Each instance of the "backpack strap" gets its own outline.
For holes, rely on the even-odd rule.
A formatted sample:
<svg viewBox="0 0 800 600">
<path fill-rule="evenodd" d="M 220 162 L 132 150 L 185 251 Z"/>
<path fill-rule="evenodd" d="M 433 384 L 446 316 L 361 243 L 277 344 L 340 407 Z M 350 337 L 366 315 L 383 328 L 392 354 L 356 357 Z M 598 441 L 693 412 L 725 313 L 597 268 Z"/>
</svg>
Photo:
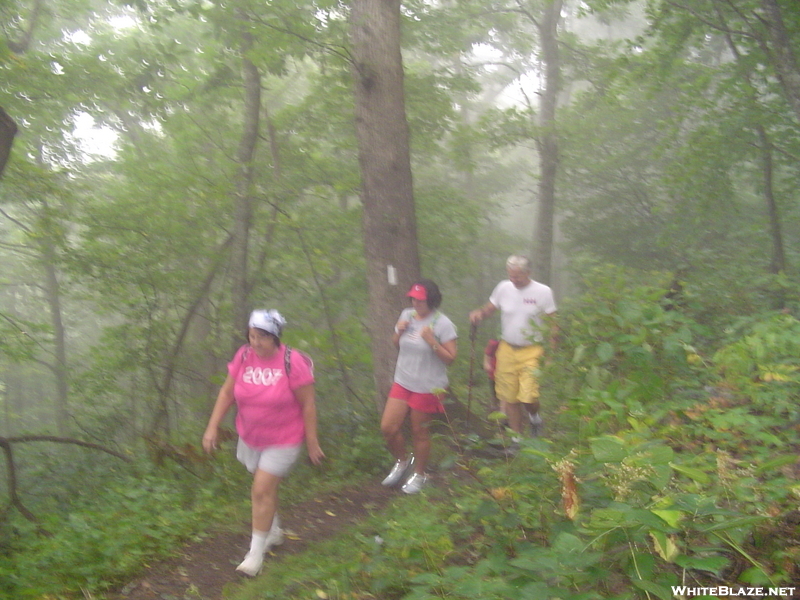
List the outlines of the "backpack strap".
<svg viewBox="0 0 800 600">
<path fill-rule="evenodd" d="M 291 355 L 293 351 L 296 351 L 299 355 L 306 363 L 309 367 L 313 374 L 314 365 L 313 361 L 310 356 L 300 350 L 296 350 L 285 344 L 285 348 L 284 363 L 285 371 L 287 378 L 291 372 Z"/>
</svg>

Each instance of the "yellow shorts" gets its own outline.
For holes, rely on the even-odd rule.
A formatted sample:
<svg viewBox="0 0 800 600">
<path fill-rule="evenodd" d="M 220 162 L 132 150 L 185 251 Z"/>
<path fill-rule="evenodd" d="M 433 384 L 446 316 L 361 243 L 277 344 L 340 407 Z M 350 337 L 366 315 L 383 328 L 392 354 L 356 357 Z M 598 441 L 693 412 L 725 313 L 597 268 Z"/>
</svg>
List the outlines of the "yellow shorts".
<svg viewBox="0 0 800 600">
<path fill-rule="evenodd" d="M 543 346 L 537 344 L 523 347 L 515 347 L 502 340 L 497 349 L 497 364 L 495 376 L 495 382 L 496 394 L 499 400 L 509 403 L 533 403 L 539 398 L 539 387 L 536 375 L 539 365 L 539 360 L 544 352 Z"/>
</svg>

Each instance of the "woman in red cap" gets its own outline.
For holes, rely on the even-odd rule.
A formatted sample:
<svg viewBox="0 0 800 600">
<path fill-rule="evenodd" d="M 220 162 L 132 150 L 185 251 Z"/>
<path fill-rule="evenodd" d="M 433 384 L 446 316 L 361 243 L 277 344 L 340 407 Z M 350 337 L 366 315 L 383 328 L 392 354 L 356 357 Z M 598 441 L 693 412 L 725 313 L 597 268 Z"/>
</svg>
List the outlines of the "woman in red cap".
<svg viewBox="0 0 800 600">
<path fill-rule="evenodd" d="M 402 484 L 402 491 L 409 494 L 418 493 L 427 483 L 426 469 L 431 447 L 429 424 L 435 414 L 444 412 L 442 398 L 448 385 L 447 366 L 455 360 L 457 353 L 456 341 L 457 333 L 454 324 L 438 310 L 443 298 L 438 287 L 432 280 L 422 279 L 413 285 L 407 295 L 411 300 L 412 306 L 402 312 L 396 325 L 393 340 L 399 349 L 393 384 L 382 416 L 381 429 L 388 448 L 396 461 L 388 476 L 381 483 L 386 486 Z M 410 413 L 413 454 L 408 454 L 402 428 L 405 419 Z"/>
</svg>

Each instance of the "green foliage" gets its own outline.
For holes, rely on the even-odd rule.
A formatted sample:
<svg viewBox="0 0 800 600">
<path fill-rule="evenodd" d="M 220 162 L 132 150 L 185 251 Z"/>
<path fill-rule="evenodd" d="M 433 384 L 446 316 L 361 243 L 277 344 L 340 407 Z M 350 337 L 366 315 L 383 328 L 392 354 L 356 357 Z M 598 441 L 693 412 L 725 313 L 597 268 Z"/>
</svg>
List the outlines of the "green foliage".
<svg viewBox="0 0 800 600">
<path fill-rule="evenodd" d="M 100 592 L 134 577 L 144 564 L 173 555 L 187 540 L 200 538 L 210 529 L 240 525 L 250 517 L 245 500 L 252 479 L 235 459 L 233 444 L 226 443 L 211 462 L 179 463 L 165 455 L 159 467 L 149 463 L 121 467 L 118 458 L 86 460 L 86 450 L 66 450 L 57 456 L 22 447 L 17 457 L 37 467 L 26 467 L 17 473 L 26 505 L 33 513 L 42 517 L 40 527 L 50 534 L 44 535 L 32 524 L 13 511 L 0 521 L 0 596 L 22 600 L 50 595 L 67 599 Z M 284 502 L 308 501 L 325 490 L 335 490 L 383 470 L 383 443 L 375 423 L 351 431 L 328 434 L 321 440 L 327 454 L 326 469 L 313 468 L 301 462 L 282 486 Z"/>
<path fill-rule="evenodd" d="M 796 227 L 796 186 L 785 184 L 798 178 L 797 164 L 778 148 L 797 148 L 796 118 L 774 73 L 780 66 L 770 54 L 769 26 L 747 16 L 757 12 L 756 3 L 745 0 L 724 4 L 709 1 L 687 10 L 663 1 L 647 2 L 648 29 L 646 34 L 615 44 L 600 39 L 591 52 L 580 52 L 581 69 L 589 83 L 562 112 L 564 136 L 570 140 L 562 155 L 565 172 L 562 191 L 572 214 L 563 226 L 572 250 L 619 264 L 670 270 L 690 269 L 693 282 L 714 288 L 722 303 L 749 294 L 749 286 L 729 286 L 731 280 L 751 282 L 767 272 L 792 271 L 798 251 L 794 239 L 780 234 Z M 637 7 L 637 2 L 593 0 L 584 4 L 604 18 L 618 7 Z M 796 38 L 797 20 L 784 14 L 783 23 L 789 37 Z M 787 259 L 782 261 L 777 250 L 781 243 Z M 780 0 L 775 3 L 790 12 L 789 4 Z"/>
<path fill-rule="evenodd" d="M 269 576 L 269 597 L 386 598 L 424 599 L 609 598 L 672 598 L 672 585 L 706 586 L 723 581 L 731 585 L 790 585 L 797 577 L 796 521 L 792 518 L 800 490 L 796 477 L 797 429 L 782 411 L 796 401 L 795 381 L 773 376 L 796 365 L 797 320 L 785 314 L 762 316 L 728 332 L 728 343 L 711 359 L 703 358 L 691 344 L 696 325 L 671 304 L 661 305 L 665 290 L 655 273 L 631 282 L 623 270 L 607 268 L 586 274 L 586 295 L 560 310 L 561 344 L 552 364 L 544 370 L 545 408 L 552 439 L 523 440 L 521 453 L 511 460 L 485 461 L 461 455 L 457 468 L 468 477 L 447 476 L 445 489 L 429 488 L 422 496 L 405 499 L 353 537 L 350 546 L 335 546 L 336 563 L 317 562 L 309 571 L 297 564 L 284 565 L 293 578 L 288 586 Z M 565 387 L 572 391 L 564 407 L 552 408 Z M 772 381 L 754 380 L 753 374 L 773 373 Z M 740 383 L 734 390 L 716 377 L 721 368 L 728 385 Z"/>
<path fill-rule="evenodd" d="M 13 319 L 4 314 L 0 313 L 0 355 L 9 361 L 17 362 L 34 357 L 36 347 L 35 336 L 44 332 L 45 328 L 41 324 Z"/>
<path fill-rule="evenodd" d="M 575 417 L 586 435 L 611 429 L 627 427 L 629 414 L 653 424 L 668 412 L 675 397 L 696 391 L 702 384 L 699 356 L 691 345 L 696 327 L 681 311 L 669 310 L 665 298 L 667 290 L 663 276 L 656 273 L 634 275 L 618 268 L 606 266 L 589 269 L 583 273 L 581 285 L 586 292 L 577 299 L 568 301 L 559 313 L 561 336 L 554 372 L 560 374 L 552 380 L 558 387 L 556 394 L 563 399 L 572 398 L 568 412 Z M 654 282 L 650 286 L 643 283 L 648 277 Z"/>
<path fill-rule="evenodd" d="M 800 322 L 790 314 L 779 313 L 772 315 L 766 314 L 735 329 L 735 339 L 720 349 L 714 356 L 714 361 L 724 381 L 730 385 L 736 393 L 746 396 L 752 403 L 755 409 L 773 414 L 779 420 L 797 421 L 800 415 L 797 399 L 800 395 Z"/>
<path fill-rule="evenodd" d="M 798 329 L 796 317 L 766 311 L 798 308 L 797 239 L 784 234 L 785 272 L 774 275 L 775 230 L 767 217 L 766 179 L 768 174 L 783 232 L 797 231 L 800 136 L 761 20 L 747 17 L 756 1 L 697 3 L 690 12 L 658 0 L 646 3 L 651 29 L 635 40 L 593 42 L 561 31 L 565 105 L 559 108 L 561 223 L 582 296 L 561 303 L 561 345 L 543 370 L 545 401 L 554 443 L 533 442 L 510 464 L 459 462 L 479 485 L 427 503 L 418 498 L 377 526 L 384 544 L 366 534 L 339 565 L 317 563 L 311 590 L 396 597 L 568 598 L 662 596 L 671 581 L 715 577 L 753 583 L 791 580 L 798 553 L 791 522 L 780 520 L 797 499 Z M 177 436 L 198 437 L 233 338 L 228 251 L 241 124 L 242 55 L 261 69 L 263 111 L 252 189 L 250 301 L 279 305 L 290 319 L 286 340 L 315 356 L 324 447 L 335 462 L 330 475 L 344 479 L 376 470 L 383 443 L 377 433 L 365 320 L 366 293 L 357 202 L 359 179 L 354 137 L 346 12 L 339 2 L 292 3 L 127 2 L 141 12 L 85 0 L 58 0 L 41 12 L 29 49 L 11 49 L 33 23 L 27 3 L 1 1 L 0 103 L 23 126 L 2 184 L 2 357 L 5 427 L 47 428 L 39 416 L 49 411 L 54 316 L 67 325 L 70 427 L 91 431 L 100 439 L 133 440 L 157 418 Z M 484 300 L 511 246 L 523 245 L 497 227 L 510 205 L 515 226 L 527 227 L 518 214 L 530 212 L 537 115 L 526 83 L 528 106 L 494 111 L 495 98 L 522 74 L 539 74 L 534 17 L 542 3 L 497 1 L 403 4 L 408 112 L 412 132 L 421 251 L 425 273 L 441 281 L 454 320 Z M 201 527 L 207 497 L 152 472 L 134 481 L 117 477 L 95 498 L 72 499 L 92 477 L 89 466 L 32 453 L 23 460 L 24 499 L 36 498 L 56 538 L 37 538 L 22 520 L 4 523 L 0 580 L 24 595 L 101 589 L 104 581 L 129 575 L 137 558 L 157 554 Z M 83 112 L 119 133 L 114 159 L 91 162 L 72 135 L 75 116 Z M 564 29 L 588 11 L 609 22 L 637 4 L 623 0 L 593 0 L 565 8 Z M 778 0 L 793 44 L 800 24 L 789 0 Z M 573 468 L 581 507 L 560 509 Z M 657 273 L 583 267 L 599 258 L 632 268 L 665 270 Z M 454 390 L 464 389 L 466 359 L 452 367 Z M 304 472 L 305 494 L 330 481 Z M 662 301 L 674 281 L 684 287 L 679 301 Z M 137 21 L 129 28 L 108 18 L 121 12 Z M 482 66 L 483 52 L 489 45 L 497 52 Z M 252 44 L 243 51 L 243 23 Z M 231 471 L 217 476 L 242 483 Z"/>
<path fill-rule="evenodd" d="M 47 514 L 40 525 L 52 535 L 37 535 L 30 524 L 16 517 L 3 525 L 4 550 L 0 555 L 0 590 L 3 596 L 23 600 L 46 596 L 75 597 L 81 592 L 99 592 L 114 582 L 124 581 L 135 574 L 143 564 L 171 553 L 191 536 L 202 534 L 210 518 L 223 508 L 218 504 L 227 496 L 218 485 L 198 484 L 196 479 L 154 472 L 138 474 L 109 470 L 104 481 L 85 479 L 82 492 Z"/>
<path fill-rule="evenodd" d="M 671 598 L 671 585 L 708 585 L 721 580 L 732 585 L 788 585 L 797 578 L 797 524 L 791 518 L 800 490 L 794 469 L 799 440 L 794 423 L 797 392 L 795 379 L 774 376 L 796 368 L 798 321 L 784 313 L 753 317 L 727 332 L 727 343 L 708 360 L 692 344 L 696 324 L 672 304 L 664 305 L 660 274 L 639 274 L 635 282 L 621 269 L 605 268 L 585 273 L 586 294 L 560 309 L 561 344 L 543 373 L 544 407 L 551 439 L 523 439 L 521 453 L 505 460 L 482 460 L 463 453 L 456 458 L 457 473 L 440 472 L 436 485 L 417 496 L 403 498 L 353 531 L 314 547 L 311 553 L 285 559 L 236 592 L 236 598 L 271 598 L 500 599 Z M 13 573 L 13 592 L 33 584 L 33 574 L 43 563 L 56 566 L 25 598 L 60 588 L 97 590 L 132 571 L 138 558 L 162 552 L 176 541 L 195 534 L 213 506 L 241 506 L 240 498 L 221 501 L 217 488 L 176 483 L 151 473 L 135 480 L 114 476 L 108 490 L 65 511 L 56 539 L 37 538 L 28 531 L 0 564 L 3 573 Z M 300 500 L 347 480 L 378 473 L 384 451 L 377 424 L 367 419 L 322 432 L 331 467 L 323 472 L 301 465 L 284 492 Z M 230 479 L 246 490 L 246 479 L 229 457 L 217 465 L 218 486 Z M 76 561 L 85 543 L 98 550 L 89 563 Z M 88 524 L 90 519 L 111 529 L 107 535 Z M 135 514 L 120 515 L 122 502 Z"/>
</svg>

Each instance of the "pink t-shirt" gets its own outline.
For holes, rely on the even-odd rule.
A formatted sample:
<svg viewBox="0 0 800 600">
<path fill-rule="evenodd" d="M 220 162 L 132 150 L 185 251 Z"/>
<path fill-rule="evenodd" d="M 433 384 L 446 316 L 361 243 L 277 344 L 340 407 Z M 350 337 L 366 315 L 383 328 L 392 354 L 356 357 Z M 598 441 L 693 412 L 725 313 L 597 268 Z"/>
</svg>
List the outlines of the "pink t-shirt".
<svg viewBox="0 0 800 600">
<path fill-rule="evenodd" d="M 262 359 L 247 345 L 243 345 L 228 365 L 228 372 L 234 379 L 234 396 L 237 406 L 236 426 L 238 434 L 249 446 L 259 449 L 271 446 L 284 446 L 301 444 L 304 439 L 304 424 L 301 404 L 296 400 L 293 391 L 301 387 L 315 382 L 311 367 L 297 350 L 290 354 L 291 370 L 288 378 L 285 372 L 285 344 L 270 359 Z"/>
</svg>

